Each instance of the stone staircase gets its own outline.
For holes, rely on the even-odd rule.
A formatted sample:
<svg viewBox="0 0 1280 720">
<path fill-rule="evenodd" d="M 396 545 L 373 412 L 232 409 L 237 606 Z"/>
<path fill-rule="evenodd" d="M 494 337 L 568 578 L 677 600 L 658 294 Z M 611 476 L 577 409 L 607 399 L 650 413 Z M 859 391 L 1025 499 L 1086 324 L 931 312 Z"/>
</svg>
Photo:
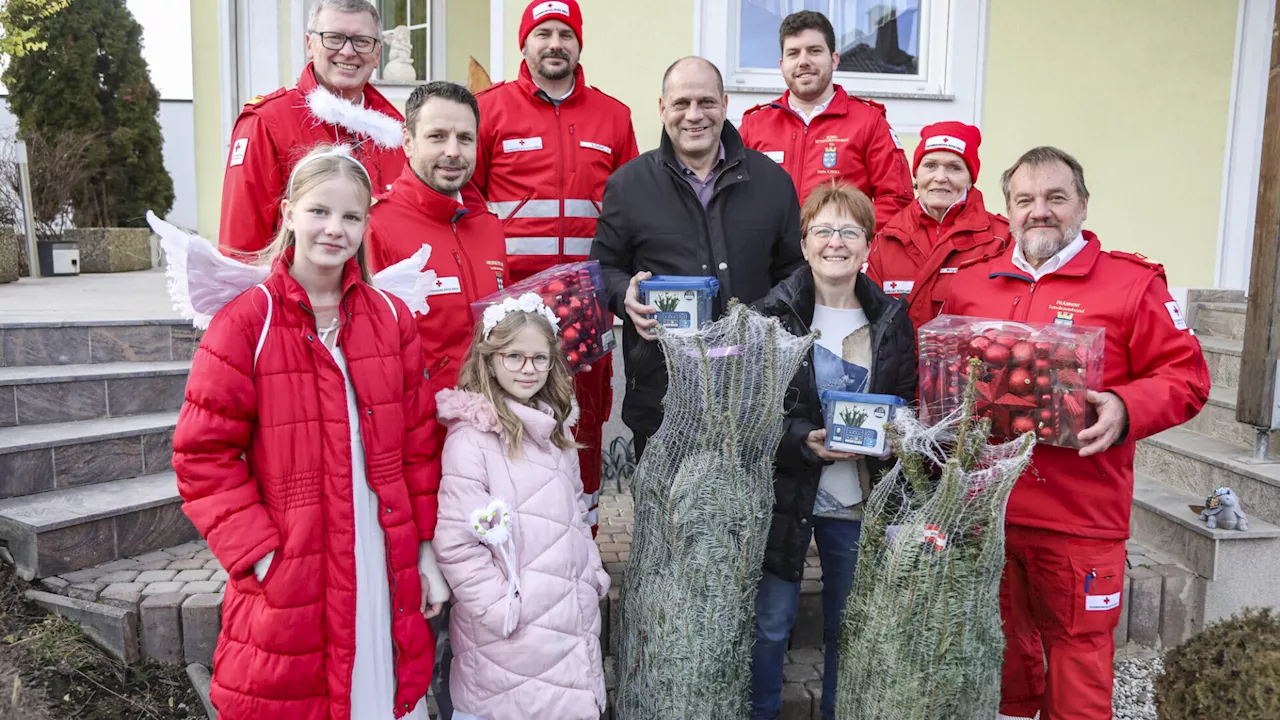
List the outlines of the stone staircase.
<svg viewBox="0 0 1280 720">
<path fill-rule="evenodd" d="M 43 578 L 137 556 L 197 539 L 197 533 L 182 513 L 170 462 L 172 434 L 183 399 L 184 385 L 199 336 L 185 320 L 0 324 L 0 554 L 26 579 Z"/>
<path fill-rule="evenodd" d="M 1185 424 L 1139 442 L 1135 463 L 1136 478 L 1131 527 L 1133 541 L 1165 554 L 1197 576 L 1188 598 L 1192 631 L 1247 606 L 1280 606 L 1280 526 L 1280 467 L 1275 458 L 1260 462 L 1253 459 L 1254 428 L 1234 421 L 1246 308 L 1243 292 L 1221 290 L 1191 290 L 1187 315 L 1203 347 L 1213 385 L 1209 402 L 1199 416 Z M 1209 529 L 1190 507 L 1203 505 L 1206 497 L 1217 487 L 1229 485 L 1241 500 L 1251 528 L 1246 532 Z"/>
</svg>

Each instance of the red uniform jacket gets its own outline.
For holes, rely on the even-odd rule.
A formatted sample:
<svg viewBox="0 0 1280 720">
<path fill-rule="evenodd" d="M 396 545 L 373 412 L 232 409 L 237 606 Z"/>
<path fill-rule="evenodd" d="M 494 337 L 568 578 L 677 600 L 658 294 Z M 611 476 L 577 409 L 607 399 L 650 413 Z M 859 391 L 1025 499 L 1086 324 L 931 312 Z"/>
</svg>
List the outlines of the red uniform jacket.
<svg viewBox="0 0 1280 720">
<path fill-rule="evenodd" d="M 338 143 L 357 145 L 355 154 L 370 174 L 375 194 L 384 190 L 399 174 L 405 162 L 403 149 L 382 149 L 366 136 L 356 137 L 348 130 L 316 118 L 307 107 L 306 96 L 318 87 L 313 67 L 309 63 L 294 88 L 282 88 L 264 97 L 256 98 L 245 105 L 233 129 L 231 149 L 224 180 L 218 241 L 224 251 L 255 252 L 268 246 L 278 228 L 279 206 L 294 164 L 317 144 Z M 370 84 L 364 90 L 364 108 L 403 123 L 402 114 Z"/>
<path fill-rule="evenodd" d="M 802 205 L 810 192 L 820 184 L 839 178 L 857 187 L 873 199 L 877 225 L 884 224 L 914 199 L 913 182 L 909 164 L 900 142 L 887 121 L 884 105 L 848 94 L 837 84 L 835 94 L 828 107 L 807 125 L 790 107 L 789 91 L 773 102 L 752 108 L 745 113 L 739 130 L 746 146 L 766 154 L 780 164 L 791 175 Z"/>
<path fill-rule="evenodd" d="M 939 315 L 950 289 L 951 281 L 959 267 L 974 260 L 1003 253 L 1009 237 L 1008 221 L 1002 216 L 990 214 L 985 210 L 982 194 L 972 187 L 964 199 L 951 208 L 940 223 L 927 213 L 918 201 L 913 201 L 879 231 L 872 244 L 868 261 L 867 276 L 889 295 L 907 299 L 912 324 L 917 328 Z"/>
<path fill-rule="evenodd" d="M 496 84 L 478 95 L 481 112 L 477 165 L 474 181 L 503 222 L 509 267 L 516 281 L 557 264 L 587 260 L 607 179 L 613 171 L 639 154 L 628 107 L 587 84 L 581 67 L 577 68 L 574 92 L 556 107 L 533 81 L 527 66 L 521 63 L 518 80 Z"/>
<path fill-rule="evenodd" d="M 1094 233 L 1084 232 L 1088 245 L 1060 270 L 1035 281 L 1011 263 L 1012 248 L 1000 256 L 964 267 L 955 277 L 943 313 L 1030 322 L 1070 324 L 1105 328 L 1104 378 L 1101 389 L 1119 395 L 1128 410 L 1128 432 L 1117 445 L 1101 453 L 1081 459 L 1075 449 L 1039 445 L 1034 449 L 1032 467 L 1019 479 L 1008 503 L 1007 523 L 1092 538 L 1127 539 L 1133 488 L 1133 463 L 1136 442 L 1195 417 L 1208 398 L 1210 380 L 1200 345 L 1189 330 L 1168 290 L 1162 267 L 1134 254 L 1103 251 Z"/>
<path fill-rule="evenodd" d="M 462 189 L 462 203 L 436 192 L 423 183 L 406 163 L 400 176 L 372 208 L 366 248 L 371 271 L 375 272 L 410 256 L 425 243 L 432 247 L 427 269 L 437 272 L 436 289 L 428 294 L 429 314 L 416 316 L 432 393 L 455 386 L 462 363 L 471 345 L 475 323 L 472 318 L 471 303 L 497 291 L 503 286 L 506 273 L 500 222 L 486 208 L 482 196 L 472 183 Z"/>
<path fill-rule="evenodd" d="M 173 465 L 185 512 L 229 574 L 210 696 L 223 719 L 351 717 L 351 675 L 355 655 L 356 579 L 352 490 L 353 475 L 346 379 L 318 336 L 306 291 L 287 273 L 287 254 L 264 284 L 240 295 L 215 315 L 195 355 L 175 432 Z M 355 391 L 368 483 L 378 497 L 378 518 L 385 536 L 387 573 L 393 607 L 391 632 L 396 646 L 396 713 L 403 715 L 424 696 L 431 679 L 435 643 L 420 611 L 419 542 L 435 537 L 441 447 L 433 396 L 423 379 L 422 356 L 412 317 L 404 303 L 361 283 L 358 265 L 348 262 L 340 307 L 345 319 L 336 339 L 345 355 Z M 255 578 L 252 564 L 274 550 L 274 556 L 262 583 Z"/>
</svg>

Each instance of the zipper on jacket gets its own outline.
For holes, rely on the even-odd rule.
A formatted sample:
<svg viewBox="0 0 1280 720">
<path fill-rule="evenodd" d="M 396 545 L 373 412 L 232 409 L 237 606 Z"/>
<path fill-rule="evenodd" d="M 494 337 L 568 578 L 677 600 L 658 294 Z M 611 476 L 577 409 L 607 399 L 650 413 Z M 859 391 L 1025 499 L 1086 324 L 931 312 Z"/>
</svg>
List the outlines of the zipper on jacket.
<svg viewBox="0 0 1280 720">
<path fill-rule="evenodd" d="M 455 242 L 455 248 L 452 253 L 459 268 L 459 277 L 466 280 L 470 287 L 466 293 L 469 303 L 477 300 L 477 284 L 473 274 L 471 274 L 472 269 L 469 256 L 467 256 L 459 237 L 456 223 L 452 223 L 451 227 L 453 231 Z"/>
<path fill-rule="evenodd" d="M 802 148 L 802 144 L 799 139 L 799 133 L 793 130 L 792 137 L 792 154 L 795 158 L 796 166 L 796 171 L 795 178 L 799 179 L 803 177 L 804 155 Z M 799 181 L 796 186 L 799 187 Z"/>
<path fill-rule="evenodd" d="M 565 252 L 565 202 L 566 184 L 565 169 L 567 152 L 566 142 L 572 142 L 572 137 L 566 141 L 558 105 L 553 105 L 557 126 L 557 135 L 561 146 L 557 158 L 557 162 L 559 217 L 558 255 L 563 256 Z M 571 124 L 568 132 L 572 136 L 573 129 Z"/>
<path fill-rule="evenodd" d="M 392 618 L 393 681 L 395 690 L 393 692 L 393 704 L 398 693 L 399 684 L 398 680 L 400 665 L 400 653 L 399 644 L 395 637 L 394 629 L 396 614 L 396 595 L 398 587 L 398 580 L 391 562 L 391 551 L 389 538 L 386 534 L 384 526 L 383 530 L 384 550 L 384 559 L 390 585 L 390 610 Z"/>
</svg>

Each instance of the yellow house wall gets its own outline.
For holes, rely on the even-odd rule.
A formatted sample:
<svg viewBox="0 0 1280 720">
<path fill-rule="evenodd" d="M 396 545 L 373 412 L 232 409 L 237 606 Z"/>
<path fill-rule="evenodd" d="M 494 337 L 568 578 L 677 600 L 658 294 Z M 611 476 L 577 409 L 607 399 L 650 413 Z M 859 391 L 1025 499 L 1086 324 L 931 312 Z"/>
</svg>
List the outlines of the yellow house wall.
<svg viewBox="0 0 1280 720">
<path fill-rule="evenodd" d="M 1053 144 L 1075 155 L 1084 167 L 1091 198 L 1087 228 L 1097 232 L 1105 248 L 1143 253 L 1165 266 L 1171 286 L 1213 286 L 1237 15 L 1237 2 L 1192 0 L 991 0 L 983 121 L 982 172 L 979 185 L 993 211 L 1004 212 L 998 176 L 1024 151 L 1038 145 Z"/>
<path fill-rule="evenodd" d="M 656 148 L 659 141 L 661 128 L 657 107 L 663 71 L 674 61 L 692 53 L 694 13 L 692 0 L 626 0 L 579 0 L 584 20 L 584 47 L 581 61 L 589 84 L 627 104 L 631 109 L 640 152 Z M 518 32 L 521 16 L 527 4 L 524 0 L 507 0 L 505 26 L 508 43 L 505 47 L 505 76 L 509 79 L 516 77 L 522 58 L 518 45 Z"/>
<path fill-rule="evenodd" d="M 470 56 L 474 58 L 488 70 L 490 20 L 489 3 L 481 0 L 447 0 L 445 26 L 447 34 L 446 63 L 443 79 L 465 85 Z"/>
<path fill-rule="evenodd" d="M 218 230 L 224 156 L 222 145 L 221 108 L 220 35 L 217 0 L 191 0 L 191 26 L 193 62 L 193 98 L 198 232 L 209 240 L 215 238 Z"/>
</svg>

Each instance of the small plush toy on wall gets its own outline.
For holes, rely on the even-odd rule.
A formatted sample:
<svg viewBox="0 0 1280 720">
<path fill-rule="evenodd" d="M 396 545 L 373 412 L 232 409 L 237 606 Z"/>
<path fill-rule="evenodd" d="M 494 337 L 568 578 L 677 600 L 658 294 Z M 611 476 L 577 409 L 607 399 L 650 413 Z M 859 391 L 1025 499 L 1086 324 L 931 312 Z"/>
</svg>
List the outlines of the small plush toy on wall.
<svg viewBox="0 0 1280 720">
<path fill-rule="evenodd" d="M 1247 519 L 1236 496 L 1229 487 L 1220 487 L 1215 490 L 1213 495 L 1206 500 L 1206 507 L 1200 514 L 1200 519 L 1205 521 L 1208 527 L 1214 529 L 1248 531 Z"/>
</svg>

